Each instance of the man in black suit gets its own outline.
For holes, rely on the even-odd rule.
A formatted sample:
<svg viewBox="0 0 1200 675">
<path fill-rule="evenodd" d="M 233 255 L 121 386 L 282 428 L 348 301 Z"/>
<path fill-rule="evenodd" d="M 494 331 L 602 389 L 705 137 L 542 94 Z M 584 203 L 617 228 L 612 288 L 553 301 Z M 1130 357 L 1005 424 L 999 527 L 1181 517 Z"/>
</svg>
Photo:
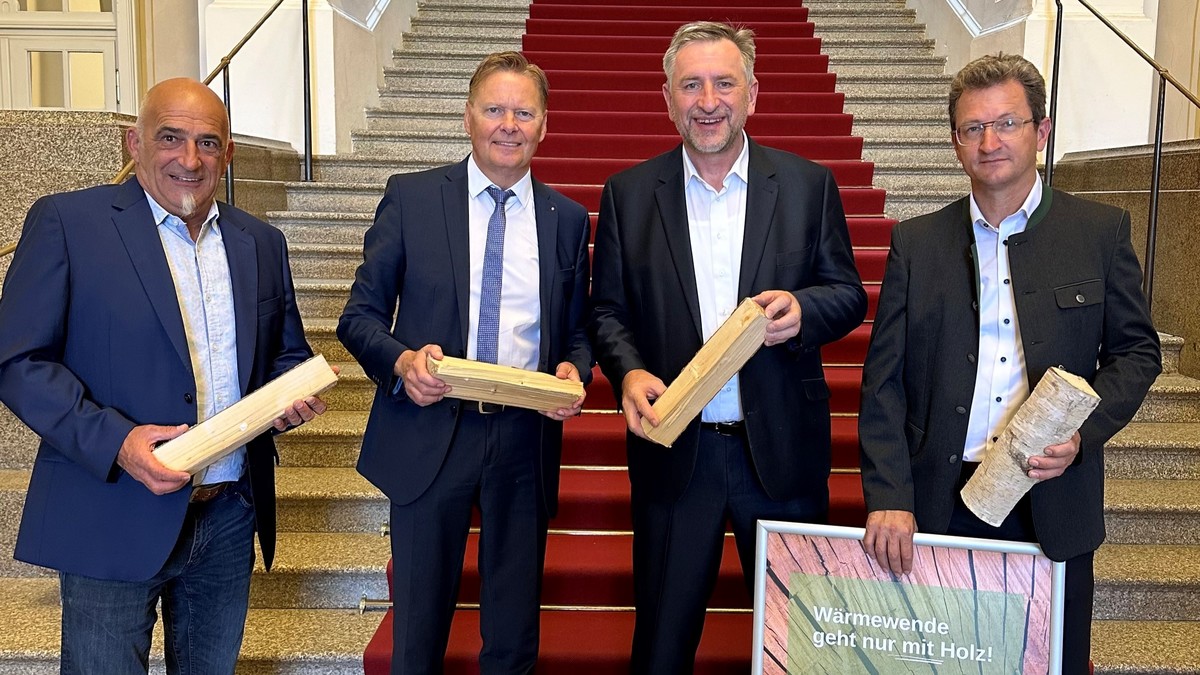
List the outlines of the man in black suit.
<svg viewBox="0 0 1200 675">
<path fill-rule="evenodd" d="M 1063 673 L 1086 673 L 1089 659 L 1093 553 L 1103 540 L 1103 444 L 1133 417 L 1161 368 L 1159 345 L 1140 287 L 1141 272 L 1130 242 L 1128 212 L 1043 188 L 1036 166 L 1036 153 L 1044 147 L 1052 122 L 1045 114 L 1045 84 L 1035 67 L 1019 55 L 984 56 L 962 68 L 950 87 L 949 112 L 956 153 L 971 181 L 971 194 L 937 212 L 901 223 L 895 228 L 864 374 L 859 429 L 864 490 L 868 511 L 866 544 L 881 565 L 897 574 L 910 572 L 914 531 L 1037 542 L 1050 558 L 1067 562 Z M 999 528 L 976 519 L 957 494 L 1047 368 L 1058 365 L 1087 379 L 1103 400 L 1076 435 L 1030 459 L 1030 477 L 1040 480 Z"/>
<path fill-rule="evenodd" d="M 571 407 L 541 413 L 446 397 L 449 387 L 427 371 L 426 358 L 463 357 L 556 374 L 560 379 L 590 379 L 591 354 L 583 327 L 587 300 L 589 223 L 586 209 L 530 177 L 529 163 L 546 132 L 547 80 L 542 70 L 514 51 L 487 56 L 472 78 L 464 117 L 473 152 L 462 162 L 425 172 L 392 176 L 366 237 L 364 254 L 337 335 L 378 386 L 357 469 L 390 498 L 395 612 L 392 673 L 440 673 L 457 595 L 473 503 L 482 513 L 479 558 L 481 582 L 482 673 L 531 673 L 538 653 L 540 587 L 548 519 L 556 511 L 562 420 L 579 413 L 583 396 Z"/>
<path fill-rule="evenodd" d="M 633 672 L 660 674 L 691 672 L 704 621 L 706 602 L 716 582 L 727 516 L 731 520 L 747 585 L 752 586 L 757 518 L 822 522 L 827 518 L 830 463 L 829 393 L 820 359 L 820 346 L 843 337 L 863 320 L 867 300 L 856 272 L 839 192 L 829 170 L 791 154 L 757 145 L 742 130 L 756 102 L 753 32 L 718 23 L 700 22 L 680 27 L 664 57 L 666 104 L 684 142 L 677 148 L 612 177 L 604 187 L 595 248 L 594 307 L 589 328 L 600 364 L 621 402 L 629 429 L 627 444 L 633 507 L 636 625 L 633 643 Z M 642 425 L 659 423 L 650 404 L 746 296 L 753 296 L 771 319 L 763 347 L 721 391 L 669 450 L 646 441 Z"/>
</svg>

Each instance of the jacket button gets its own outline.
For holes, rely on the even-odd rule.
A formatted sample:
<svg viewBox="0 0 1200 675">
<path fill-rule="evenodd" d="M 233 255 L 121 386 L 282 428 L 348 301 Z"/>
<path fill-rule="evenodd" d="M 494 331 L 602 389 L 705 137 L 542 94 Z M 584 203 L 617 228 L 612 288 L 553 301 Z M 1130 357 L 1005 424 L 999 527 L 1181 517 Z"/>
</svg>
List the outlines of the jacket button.
<svg viewBox="0 0 1200 675">
<path fill-rule="evenodd" d="M 968 354 L 967 356 L 967 360 L 971 363 L 975 363 L 976 362 L 976 358 L 974 354 Z"/>
<path fill-rule="evenodd" d="M 955 464 L 958 460 L 958 455 L 955 454 L 948 457 L 949 464 Z"/>
<path fill-rule="evenodd" d="M 956 406 L 955 411 L 959 414 L 966 414 L 967 410 L 965 407 L 961 406 Z"/>
<path fill-rule="evenodd" d="M 1074 297 L 1078 304 L 1083 304 L 1086 300 L 1085 296 L 1082 294 L 1078 294 Z"/>
<path fill-rule="evenodd" d="M 185 393 L 183 397 L 184 402 L 188 404 L 192 404 L 194 400 L 193 394 L 189 393 Z"/>
</svg>

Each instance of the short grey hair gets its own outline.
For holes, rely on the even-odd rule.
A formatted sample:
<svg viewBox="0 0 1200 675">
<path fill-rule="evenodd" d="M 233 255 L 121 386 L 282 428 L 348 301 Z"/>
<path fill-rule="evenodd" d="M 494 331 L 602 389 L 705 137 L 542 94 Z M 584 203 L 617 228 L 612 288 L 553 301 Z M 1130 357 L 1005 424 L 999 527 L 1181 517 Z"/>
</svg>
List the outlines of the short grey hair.
<svg viewBox="0 0 1200 675">
<path fill-rule="evenodd" d="M 741 54 L 748 83 L 753 79 L 753 71 L 756 55 L 753 30 L 745 27 L 736 28 L 727 23 L 708 21 L 699 21 L 686 24 L 677 29 L 663 58 L 663 70 L 669 82 L 671 80 L 678 52 L 686 45 L 695 42 L 708 42 L 727 40 L 733 42 Z"/>
<path fill-rule="evenodd" d="M 1035 124 L 1039 124 L 1046 115 L 1046 89 L 1045 80 L 1035 66 L 1020 55 L 1000 53 L 996 55 L 987 55 L 971 61 L 956 74 L 951 84 L 948 103 L 949 122 L 952 130 L 956 128 L 956 110 L 958 101 L 965 91 L 985 89 L 1012 81 L 1018 82 L 1022 86 Z"/>
</svg>

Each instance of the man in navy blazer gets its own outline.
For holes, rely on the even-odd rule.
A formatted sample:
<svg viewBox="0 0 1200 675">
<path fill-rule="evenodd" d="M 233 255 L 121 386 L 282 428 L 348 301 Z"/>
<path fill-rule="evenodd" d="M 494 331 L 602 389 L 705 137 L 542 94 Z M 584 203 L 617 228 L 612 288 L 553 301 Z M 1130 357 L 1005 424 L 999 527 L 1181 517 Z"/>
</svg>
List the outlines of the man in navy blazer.
<svg viewBox="0 0 1200 675">
<path fill-rule="evenodd" d="M 584 330 L 589 272 L 589 225 L 586 209 L 530 177 L 530 160 L 546 132 L 547 81 L 543 72 L 515 51 L 487 56 L 472 77 L 464 118 L 473 149 L 466 161 L 428 171 L 391 177 L 364 244 L 364 257 L 338 328 L 338 336 L 378 386 L 357 469 L 391 499 L 394 629 L 392 673 L 441 673 L 474 504 L 482 514 L 478 564 L 482 578 L 480 628 L 484 642 L 479 662 L 483 673 L 531 673 L 538 653 L 540 587 L 548 520 L 556 511 L 562 420 L 579 413 L 583 396 L 571 407 L 542 413 L 450 398 L 448 386 L 427 371 L 427 358 L 449 356 L 496 362 L 578 381 L 590 379 L 591 354 Z"/>
<path fill-rule="evenodd" d="M 731 522 L 748 588 L 753 581 L 757 519 L 822 522 L 827 518 L 831 439 L 829 394 L 819 348 L 844 336 L 863 321 L 867 299 L 856 271 L 839 191 L 828 169 L 789 153 L 758 145 L 743 132 L 746 119 L 753 112 L 759 85 L 753 74 L 755 47 L 751 30 L 700 21 L 678 28 L 664 59 L 664 99 L 683 140 L 682 146 L 611 177 L 604 188 L 597 231 L 590 330 L 598 360 L 623 407 L 628 427 L 627 446 L 634 526 L 633 554 L 636 620 L 632 651 L 633 673 L 655 675 L 691 672 L 703 627 L 706 603 L 717 580 L 727 520 Z M 668 449 L 644 438 L 644 425 L 658 423 L 650 406 L 744 297 L 753 297 L 771 319 L 763 346 Z"/>
<path fill-rule="evenodd" d="M 266 565 L 271 565 L 275 538 L 273 466 L 277 458 L 270 434 L 261 435 L 198 477 L 165 468 L 151 453 L 156 443 L 173 438 L 311 355 L 294 298 L 283 234 L 246 213 L 214 201 L 218 181 L 234 150 L 222 101 L 199 81 L 179 79 L 162 82 L 147 93 L 137 126 L 128 130 L 127 143 L 138 168 L 136 180 L 41 198 L 31 208 L 0 299 L 0 400 L 41 437 L 16 544 L 17 559 L 59 570 L 63 605 L 61 673 L 145 673 L 157 600 L 162 599 L 168 673 L 232 673 L 241 641 L 254 556 L 253 532 L 257 529 Z M 325 410 L 316 398 L 298 402 L 274 424 L 280 431 Z"/>
</svg>

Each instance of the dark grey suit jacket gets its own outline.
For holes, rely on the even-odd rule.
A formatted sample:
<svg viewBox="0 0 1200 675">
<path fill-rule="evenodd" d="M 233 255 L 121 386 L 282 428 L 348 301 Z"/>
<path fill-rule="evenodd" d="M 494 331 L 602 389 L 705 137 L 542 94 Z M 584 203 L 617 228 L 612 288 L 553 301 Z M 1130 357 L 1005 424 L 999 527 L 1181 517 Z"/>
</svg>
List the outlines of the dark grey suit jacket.
<svg viewBox="0 0 1200 675">
<path fill-rule="evenodd" d="M 1128 212 L 1048 189 L 1024 232 L 1008 238 L 1012 283 L 1031 391 L 1049 367 L 1060 366 L 1089 380 L 1103 401 L 1080 430 L 1082 444 L 1076 462 L 1061 476 L 1038 484 L 1030 491 L 1037 538 L 1047 555 L 1059 561 L 1097 549 L 1103 540 L 1103 444 L 1132 418 L 1161 368 L 1159 345 L 1140 286 L 1141 270 L 1130 243 Z M 920 532 L 945 533 L 952 512 L 974 388 L 979 332 L 977 268 L 968 198 L 962 198 L 939 211 L 901 223 L 894 231 L 864 374 L 859 428 L 864 492 L 868 510 L 904 510 L 914 512 Z"/>
<path fill-rule="evenodd" d="M 868 304 L 854 262 L 839 191 L 829 170 L 793 154 L 760 146 L 750 140 L 746 223 L 740 264 L 739 297 L 748 297 L 772 288 L 793 291 L 803 311 L 800 335 L 783 344 L 763 348 L 740 370 L 740 391 L 751 455 L 761 483 L 772 498 L 780 500 L 825 493 L 831 464 L 829 394 L 820 357 L 820 346 L 842 338 L 862 322 Z M 598 361 L 620 401 L 622 379 L 631 370 L 644 368 L 670 385 L 703 344 L 683 180 L 682 145 L 610 178 L 604 189 L 596 238 L 592 317 L 589 327 Z M 630 476 L 635 498 L 676 501 L 691 479 L 699 443 L 697 417 L 669 451 L 627 433 Z"/>
</svg>

